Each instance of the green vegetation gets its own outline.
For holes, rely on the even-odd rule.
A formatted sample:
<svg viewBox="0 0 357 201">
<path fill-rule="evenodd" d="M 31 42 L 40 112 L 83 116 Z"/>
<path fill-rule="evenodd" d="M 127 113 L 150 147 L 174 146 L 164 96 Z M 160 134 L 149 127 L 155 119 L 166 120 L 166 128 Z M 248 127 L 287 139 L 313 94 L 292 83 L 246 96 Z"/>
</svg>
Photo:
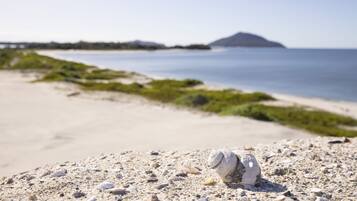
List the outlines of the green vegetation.
<svg viewBox="0 0 357 201">
<path fill-rule="evenodd" d="M 15 59 L 16 52 L 12 50 L 0 50 L 0 69 L 6 68 L 6 66 L 10 65 L 10 63 L 13 59 L 14 57 Z"/>
<path fill-rule="evenodd" d="M 124 84 L 114 80 L 117 78 L 130 77 L 130 73 L 105 69 L 99 69 L 95 67 L 79 63 L 59 60 L 29 52 L 22 51 L 0 50 L 0 69 L 36 70 L 42 72 L 44 76 L 38 81 L 60 81 L 76 83 L 85 90 L 121 92 L 145 97 L 151 100 L 163 102 L 196 109 L 207 112 L 216 113 L 222 115 L 238 115 L 247 117 L 262 121 L 270 121 L 319 134 L 331 136 L 340 136 L 357 137 L 357 131 L 345 129 L 349 126 L 357 126 L 357 120 L 352 118 L 323 111 L 315 111 L 297 107 L 286 107 L 270 106 L 259 104 L 262 101 L 273 101 L 274 98 L 266 94 L 258 92 L 252 93 L 245 93 L 235 90 L 209 90 L 201 89 L 195 86 L 203 84 L 201 81 L 192 79 L 180 80 L 165 79 L 161 80 L 154 80 L 146 84 L 133 83 L 131 84 Z"/>
<path fill-rule="evenodd" d="M 357 131 L 353 130 L 348 130 L 340 128 L 343 126 L 357 126 L 357 120 L 352 118 L 323 111 L 315 111 L 307 110 L 303 108 L 299 107 L 284 107 L 270 106 L 255 104 L 247 104 L 249 105 L 235 106 L 230 108 L 223 113 L 229 115 L 240 115 L 259 120 L 268 121 L 273 121 L 285 125 L 306 130 L 312 132 L 330 136 L 338 136 L 357 137 Z"/>
</svg>

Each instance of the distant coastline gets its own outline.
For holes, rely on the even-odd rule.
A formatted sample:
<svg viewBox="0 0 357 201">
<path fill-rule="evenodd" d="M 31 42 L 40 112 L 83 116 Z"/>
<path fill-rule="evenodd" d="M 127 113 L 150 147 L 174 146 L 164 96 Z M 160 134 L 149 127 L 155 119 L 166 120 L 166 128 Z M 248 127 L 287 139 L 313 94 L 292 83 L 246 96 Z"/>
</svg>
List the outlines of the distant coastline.
<svg viewBox="0 0 357 201">
<path fill-rule="evenodd" d="M 167 46 L 164 44 L 155 42 L 138 40 L 131 41 L 125 42 L 104 42 L 100 41 L 92 42 L 85 41 L 71 42 L 54 42 L 56 41 L 48 42 L 0 42 L 0 48 L 25 49 L 32 49 L 36 50 L 40 49 L 47 50 L 52 50 L 56 49 L 61 50 L 127 50 L 153 50 L 174 49 L 205 50 L 209 50 L 213 47 L 246 47 L 285 48 L 285 46 L 278 42 L 268 40 L 258 35 L 249 33 L 241 32 L 240 32 L 228 37 L 216 40 L 208 44 L 203 44 L 197 43 L 186 45 L 179 45 Z"/>
<path fill-rule="evenodd" d="M 174 49 L 205 50 L 211 50 L 210 46 L 202 44 L 179 45 L 171 46 L 167 46 L 163 44 L 153 42 L 141 41 L 137 40 L 130 42 L 91 42 L 81 41 L 72 43 L 54 42 L 0 42 L 0 48 L 21 49 L 46 50 L 161 50 Z"/>
</svg>

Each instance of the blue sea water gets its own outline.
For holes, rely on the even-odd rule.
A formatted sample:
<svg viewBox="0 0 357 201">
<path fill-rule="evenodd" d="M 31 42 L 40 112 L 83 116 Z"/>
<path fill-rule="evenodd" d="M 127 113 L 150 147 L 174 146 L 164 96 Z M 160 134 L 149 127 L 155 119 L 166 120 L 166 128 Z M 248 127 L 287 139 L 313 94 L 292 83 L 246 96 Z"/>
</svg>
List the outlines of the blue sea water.
<svg viewBox="0 0 357 201">
<path fill-rule="evenodd" d="M 350 101 L 357 102 L 357 50 L 327 49 L 290 49 L 268 48 L 226 48 L 228 49 L 198 50 L 171 50 L 149 51 L 61 51 L 55 52 L 55 55 L 61 58 L 73 60 L 109 68 L 134 71 L 145 74 L 165 77 L 182 78 L 193 78 L 202 80 L 208 83 L 222 85 L 243 89 L 261 91 L 327 99 Z"/>
</svg>

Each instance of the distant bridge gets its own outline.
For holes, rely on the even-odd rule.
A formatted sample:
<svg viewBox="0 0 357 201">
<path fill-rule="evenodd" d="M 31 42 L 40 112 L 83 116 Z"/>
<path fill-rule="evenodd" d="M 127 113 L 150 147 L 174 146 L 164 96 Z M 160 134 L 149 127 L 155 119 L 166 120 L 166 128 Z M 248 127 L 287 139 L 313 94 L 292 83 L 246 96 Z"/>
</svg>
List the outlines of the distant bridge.
<svg viewBox="0 0 357 201">
<path fill-rule="evenodd" d="M 0 42 L 0 49 L 8 48 L 13 49 L 22 49 L 26 47 L 27 45 L 27 43 L 19 42 Z"/>
</svg>

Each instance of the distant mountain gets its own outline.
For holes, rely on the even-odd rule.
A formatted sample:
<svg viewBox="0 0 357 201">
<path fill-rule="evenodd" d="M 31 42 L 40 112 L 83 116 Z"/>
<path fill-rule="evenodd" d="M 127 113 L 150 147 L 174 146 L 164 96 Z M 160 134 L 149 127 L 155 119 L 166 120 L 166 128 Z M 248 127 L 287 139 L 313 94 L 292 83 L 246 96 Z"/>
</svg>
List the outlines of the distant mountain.
<svg viewBox="0 0 357 201">
<path fill-rule="evenodd" d="M 254 34 L 248 33 L 240 32 L 238 33 L 228 37 L 217 40 L 209 44 L 209 46 L 233 47 L 272 47 L 285 48 L 285 46 L 280 43 L 272 41 L 270 41 L 260 36 Z"/>
<path fill-rule="evenodd" d="M 167 47 L 163 44 L 154 42 L 144 41 L 139 40 L 136 40 L 127 42 L 126 43 L 137 46 L 148 47 L 154 47 L 159 49 Z"/>
</svg>

